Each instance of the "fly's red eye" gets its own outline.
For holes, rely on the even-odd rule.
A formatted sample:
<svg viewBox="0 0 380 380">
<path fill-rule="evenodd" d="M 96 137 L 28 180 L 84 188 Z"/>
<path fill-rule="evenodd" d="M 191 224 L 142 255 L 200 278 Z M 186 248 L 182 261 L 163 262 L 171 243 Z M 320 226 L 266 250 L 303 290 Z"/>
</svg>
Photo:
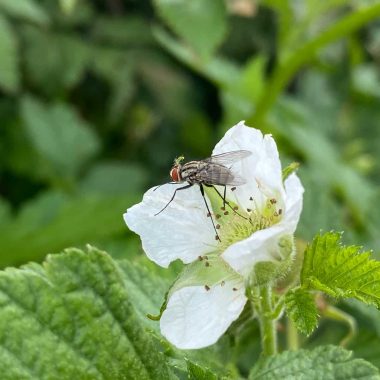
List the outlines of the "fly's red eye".
<svg viewBox="0 0 380 380">
<path fill-rule="evenodd" d="M 179 178 L 178 167 L 173 167 L 170 172 L 170 176 L 174 182 L 179 182 Z"/>
</svg>

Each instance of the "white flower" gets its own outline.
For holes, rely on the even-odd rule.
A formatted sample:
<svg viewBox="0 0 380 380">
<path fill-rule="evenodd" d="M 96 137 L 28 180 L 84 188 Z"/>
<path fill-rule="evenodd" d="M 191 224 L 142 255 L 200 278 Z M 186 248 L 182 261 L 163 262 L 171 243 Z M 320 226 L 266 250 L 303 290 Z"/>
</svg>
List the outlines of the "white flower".
<svg viewBox="0 0 380 380">
<path fill-rule="evenodd" d="M 230 204 L 238 207 L 238 213 L 226 210 L 220 211 L 221 202 L 217 202 L 212 188 L 207 192 L 209 205 L 214 219 L 218 219 L 220 241 L 216 240 L 214 230 L 198 185 L 177 192 L 174 200 L 163 212 L 155 216 L 168 202 L 176 189 L 185 184 L 169 184 L 159 187 L 155 192 L 152 188 L 146 192 L 142 202 L 127 210 L 123 217 L 129 228 L 140 235 L 143 247 L 148 257 L 160 266 L 167 267 L 172 261 L 179 259 L 186 263 L 195 262 L 200 256 L 213 255 L 227 267 L 226 272 L 220 271 L 219 277 L 214 272 L 209 281 L 207 275 L 189 276 L 187 281 L 182 281 L 180 286 L 175 286 L 170 293 L 168 303 L 160 321 L 161 333 L 172 343 L 179 348 L 201 348 L 215 343 L 242 311 L 246 302 L 245 283 L 256 263 L 264 261 L 274 261 L 282 259 L 278 243 L 282 237 L 293 235 L 299 219 L 302 207 L 303 188 L 296 174 L 291 174 L 283 183 L 281 166 L 276 145 L 271 135 L 262 136 L 261 131 L 245 126 L 244 122 L 240 122 L 229 130 L 213 150 L 213 155 L 239 150 L 248 150 L 253 154 L 232 165 L 232 171 L 245 179 L 246 183 L 235 188 L 227 187 L 227 198 Z"/>
</svg>

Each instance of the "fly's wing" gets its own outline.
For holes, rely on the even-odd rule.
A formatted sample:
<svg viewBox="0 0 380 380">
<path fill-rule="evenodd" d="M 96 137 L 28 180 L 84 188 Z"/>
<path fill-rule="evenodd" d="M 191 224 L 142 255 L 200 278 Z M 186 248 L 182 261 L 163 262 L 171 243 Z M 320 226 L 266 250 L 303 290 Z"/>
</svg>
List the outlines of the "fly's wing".
<svg viewBox="0 0 380 380">
<path fill-rule="evenodd" d="M 223 165 L 218 164 L 210 163 L 203 161 L 202 164 L 203 167 L 198 171 L 197 175 L 197 179 L 201 182 L 208 185 L 237 186 L 245 184 L 246 180 L 242 177 L 240 175 L 236 174 L 230 169 Z"/>
<path fill-rule="evenodd" d="M 247 150 L 236 150 L 238 151 L 233 151 L 211 156 L 201 161 L 220 165 L 228 166 L 249 156 L 253 153 Z"/>
</svg>

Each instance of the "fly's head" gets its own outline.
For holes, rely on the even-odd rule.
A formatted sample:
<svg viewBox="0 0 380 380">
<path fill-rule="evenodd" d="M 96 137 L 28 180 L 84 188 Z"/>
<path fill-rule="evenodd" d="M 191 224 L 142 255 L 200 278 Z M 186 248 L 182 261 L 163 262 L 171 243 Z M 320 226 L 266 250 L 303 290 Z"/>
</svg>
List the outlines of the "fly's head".
<svg viewBox="0 0 380 380">
<path fill-rule="evenodd" d="M 182 178 L 181 177 L 181 170 L 182 166 L 181 163 L 183 162 L 184 158 L 184 156 L 178 156 L 174 161 L 173 167 L 172 168 L 170 172 L 170 176 L 174 182 L 181 182 Z"/>
</svg>

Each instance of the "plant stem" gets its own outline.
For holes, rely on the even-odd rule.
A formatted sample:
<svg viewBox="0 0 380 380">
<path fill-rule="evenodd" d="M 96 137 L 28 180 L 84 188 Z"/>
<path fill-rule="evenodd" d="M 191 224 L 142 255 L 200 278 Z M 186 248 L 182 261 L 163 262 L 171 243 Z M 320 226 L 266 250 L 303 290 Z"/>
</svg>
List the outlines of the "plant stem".
<svg viewBox="0 0 380 380">
<path fill-rule="evenodd" d="M 299 347 L 299 341 L 298 332 L 296 327 L 292 320 L 291 321 L 288 317 L 287 322 L 287 327 L 286 331 L 287 339 L 287 346 L 288 350 L 296 351 Z"/>
<path fill-rule="evenodd" d="M 273 355 L 277 353 L 277 344 L 276 323 L 273 318 L 272 293 L 272 288 L 269 286 L 265 286 L 260 289 L 260 309 L 259 320 L 261 336 L 262 350 L 262 355 L 265 356 Z"/>
<path fill-rule="evenodd" d="M 328 44 L 353 32 L 369 22 L 379 17 L 380 13 L 380 4 L 375 4 L 348 14 L 335 23 L 320 34 L 297 49 L 283 62 L 278 65 L 271 76 L 268 83 L 265 88 L 256 107 L 255 115 L 248 120 L 248 124 L 255 126 L 260 125 L 265 119 L 267 114 L 277 99 L 280 94 L 296 73 L 300 68 L 311 60 L 319 49 Z"/>
</svg>

